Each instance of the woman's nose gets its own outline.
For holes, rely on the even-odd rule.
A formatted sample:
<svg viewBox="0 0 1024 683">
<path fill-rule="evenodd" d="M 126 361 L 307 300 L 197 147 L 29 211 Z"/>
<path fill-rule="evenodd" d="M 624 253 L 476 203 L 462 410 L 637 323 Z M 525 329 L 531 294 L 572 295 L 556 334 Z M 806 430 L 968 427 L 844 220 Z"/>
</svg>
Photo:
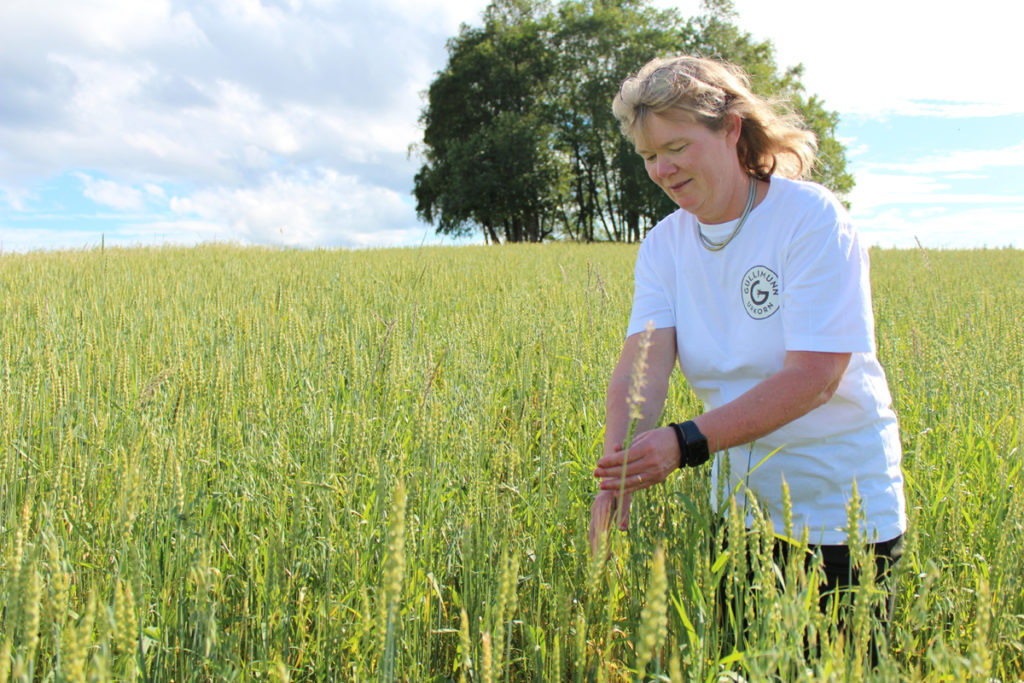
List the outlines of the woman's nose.
<svg viewBox="0 0 1024 683">
<path fill-rule="evenodd" d="M 676 170 L 676 166 L 669 157 L 659 155 L 656 162 L 656 171 L 659 177 L 662 178 L 669 176 Z"/>
</svg>

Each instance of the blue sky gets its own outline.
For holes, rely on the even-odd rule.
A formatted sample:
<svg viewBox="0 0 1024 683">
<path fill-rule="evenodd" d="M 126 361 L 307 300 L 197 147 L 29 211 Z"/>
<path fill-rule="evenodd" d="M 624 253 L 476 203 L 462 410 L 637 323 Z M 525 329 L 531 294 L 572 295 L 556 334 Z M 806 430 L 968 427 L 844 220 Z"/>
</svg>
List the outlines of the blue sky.
<svg viewBox="0 0 1024 683">
<path fill-rule="evenodd" d="M 420 161 L 408 151 L 421 137 L 417 122 L 425 88 L 446 59 L 444 44 L 462 22 L 477 23 L 487 0 L 174 0 L 4 0 L 0 14 L 0 249 L 8 251 L 115 244 L 191 244 L 212 240 L 287 246 L 394 246 L 436 241 L 432 228 L 417 221 L 410 189 Z M 741 28 L 774 42 L 780 65 L 805 64 L 804 84 L 841 115 L 839 131 L 858 185 L 850 197 L 855 222 L 869 244 L 908 247 L 917 243 L 937 247 L 1024 246 L 1024 93 L 1003 75 L 1018 63 L 1015 15 L 997 0 L 975 0 L 969 13 L 939 11 L 932 2 L 863 0 L 856 5 L 808 0 L 734 0 Z M 689 14 L 699 10 L 699 0 L 654 1 Z"/>
</svg>

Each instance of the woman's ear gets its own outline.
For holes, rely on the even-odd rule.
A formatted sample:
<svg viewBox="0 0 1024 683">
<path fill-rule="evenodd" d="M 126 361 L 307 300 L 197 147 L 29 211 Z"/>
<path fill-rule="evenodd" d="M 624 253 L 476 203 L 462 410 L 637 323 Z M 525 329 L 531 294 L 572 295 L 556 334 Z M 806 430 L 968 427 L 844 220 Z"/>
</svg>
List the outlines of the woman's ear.
<svg viewBox="0 0 1024 683">
<path fill-rule="evenodd" d="M 727 139 L 734 144 L 738 142 L 742 130 L 743 120 L 738 114 L 731 114 L 727 115 L 724 130 L 725 130 Z"/>
</svg>

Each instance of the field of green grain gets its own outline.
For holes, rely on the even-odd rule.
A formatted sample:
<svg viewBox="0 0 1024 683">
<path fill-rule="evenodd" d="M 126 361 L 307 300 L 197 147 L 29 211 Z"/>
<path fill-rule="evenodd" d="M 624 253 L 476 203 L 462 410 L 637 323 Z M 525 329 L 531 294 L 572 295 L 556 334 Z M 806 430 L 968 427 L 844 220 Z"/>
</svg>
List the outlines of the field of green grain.
<svg viewBox="0 0 1024 683">
<path fill-rule="evenodd" d="M 681 472 L 635 499 L 630 532 L 613 535 L 607 563 L 588 558 L 587 527 L 602 429 L 605 382 L 619 352 L 630 302 L 634 246 L 551 245 L 367 251 L 276 251 L 224 246 L 0 255 L 0 681 L 150 680 L 534 681 L 719 680 L 1017 680 L 1024 676 L 1024 512 L 1021 449 L 1024 426 L 1024 251 L 873 251 L 873 281 L 879 349 L 901 421 L 911 529 L 898 577 L 896 616 L 877 670 L 870 670 L 870 590 L 854 595 L 852 627 L 842 633 L 814 608 L 816 584 L 801 566 L 771 567 L 767 520 L 746 531 L 740 524 L 711 525 L 706 470 Z M 697 412 L 697 402 L 677 376 L 668 397 L 674 419 Z M 715 597 L 721 585 L 736 609 L 722 615 Z M 723 538 L 751 555 L 713 551 Z"/>
</svg>

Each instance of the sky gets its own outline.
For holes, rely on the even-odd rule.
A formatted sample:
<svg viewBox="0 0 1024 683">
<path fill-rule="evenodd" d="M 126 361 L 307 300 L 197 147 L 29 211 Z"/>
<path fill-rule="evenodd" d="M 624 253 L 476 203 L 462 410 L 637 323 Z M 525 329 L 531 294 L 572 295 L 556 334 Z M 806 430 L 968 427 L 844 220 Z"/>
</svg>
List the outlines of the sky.
<svg viewBox="0 0 1024 683">
<path fill-rule="evenodd" d="M 418 119 L 430 81 L 446 62 L 445 42 L 464 23 L 478 25 L 487 0 L 3 0 L 0 4 L 0 252 L 124 245 L 193 244 L 212 241 L 290 247 L 380 247 L 448 243 L 414 215 L 413 178 L 421 163 L 414 149 L 423 136 Z M 1020 63 L 1016 16 L 1004 0 L 976 0 L 947 12 L 923 1 L 734 0 L 738 25 L 758 38 L 773 40 L 780 66 L 804 64 L 803 84 L 841 117 L 838 130 L 858 185 L 849 196 L 853 218 L 866 243 L 887 247 L 1024 247 L 1024 91 L 1011 74 Z M 654 0 L 654 5 L 696 14 L 700 0 Z"/>
</svg>

